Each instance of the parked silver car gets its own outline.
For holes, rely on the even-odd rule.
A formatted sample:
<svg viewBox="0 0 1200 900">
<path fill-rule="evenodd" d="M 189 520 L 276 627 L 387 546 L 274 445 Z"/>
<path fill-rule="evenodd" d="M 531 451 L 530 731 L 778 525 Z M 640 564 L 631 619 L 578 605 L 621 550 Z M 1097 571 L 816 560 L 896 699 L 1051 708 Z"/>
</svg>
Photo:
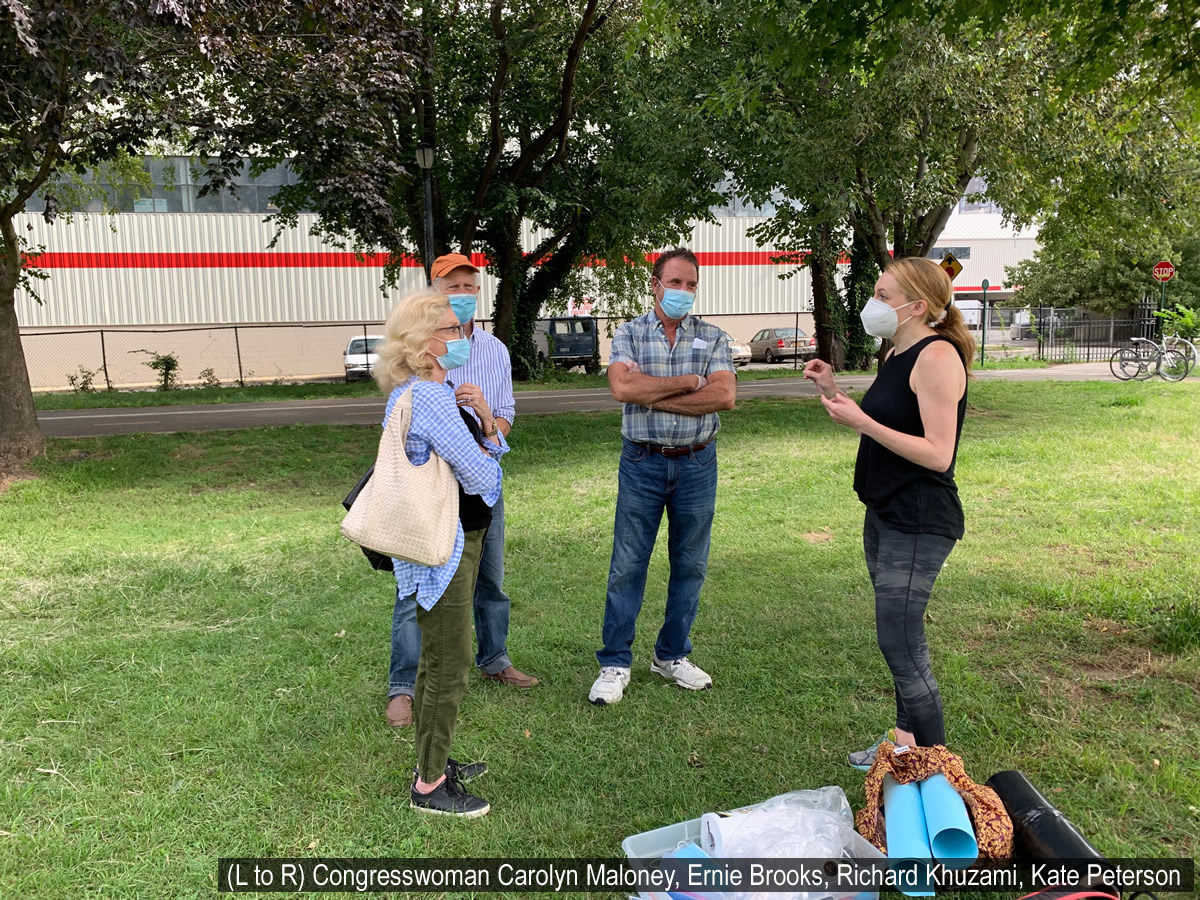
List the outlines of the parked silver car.
<svg viewBox="0 0 1200 900">
<path fill-rule="evenodd" d="M 376 352 L 377 346 L 385 340 L 384 335 L 368 335 L 364 337 L 355 337 L 349 341 L 344 356 L 345 377 L 347 382 L 355 378 L 362 378 L 371 377 L 375 368 L 379 363 L 379 358 Z"/>
<path fill-rule="evenodd" d="M 750 341 L 751 359 L 760 360 L 769 364 L 778 359 L 791 358 L 809 359 L 815 356 L 817 351 L 816 338 L 796 328 L 767 328 L 759 331 Z"/>
</svg>

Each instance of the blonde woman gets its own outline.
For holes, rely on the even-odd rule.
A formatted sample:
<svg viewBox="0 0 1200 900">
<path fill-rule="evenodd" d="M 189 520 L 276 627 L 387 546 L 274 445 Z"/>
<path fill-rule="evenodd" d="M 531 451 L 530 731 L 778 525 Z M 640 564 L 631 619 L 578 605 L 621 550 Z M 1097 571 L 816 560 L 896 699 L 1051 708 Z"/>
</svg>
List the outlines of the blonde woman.
<svg viewBox="0 0 1200 900">
<path fill-rule="evenodd" d="M 466 689 L 472 658 L 472 600 L 481 551 L 493 506 L 501 492 L 501 470 L 498 459 L 509 449 L 483 396 L 465 395 L 460 401 L 474 410 L 479 422 L 459 410 L 454 390 L 446 382 L 448 371 L 462 365 L 469 356 L 469 344 L 446 296 L 428 289 L 406 296 L 393 310 L 386 325 L 386 339 L 379 348 L 378 384 L 389 396 L 384 425 L 396 403 L 407 391 L 412 390 L 412 418 L 406 445 L 407 456 L 416 466 L 425 463 L 434 452 L 451 466 L 460 485 L 460 515 L 454 552 L 447 564 L 435 568 L 393 559 L 397 590 L 395 618 L 413 609 L 420 632 L 420 648 L 412 707 L 417 764 L 410 793 L 412 807 L 424 812 L 473 818 L 488 813 L 489 803 L 467 792 L 461 783 L 486 771 L 486 763 L 461 764 L 449 758 L 458 709 Z"/>
<path fill-rule="evenodd" d="M 891 339 L 894 345 L 860 406 L 835 387 L 830 366 L 819 359 L 808 362 L 804 374 L 822 388 L 822 402 L 833 420 L 861 434 L 853 487 L 866 508 L 863 542 L 868 571 L 874 587 L 877 641 L 893 677 L 897 712 L 894 732 L 884 736 L 897 745 L 930 746 L 946 742 L 940 690 L 931 670 L 923 622 L 933 583 L 951 550 L 964 533 L 964 517 L 953 474 L 967 400 L 967 384 L 974 345 L 960 312 L 952 303 L 952 286 L 945 272 L 929 259 L 904 258 L 893 261 L 876 281 L 875 294 L 860 312 L 865 330 L 876 337 Z M 864 771 L 872 766 L 878 745 L 850 755 L 849 764 Z"/>
</svg>

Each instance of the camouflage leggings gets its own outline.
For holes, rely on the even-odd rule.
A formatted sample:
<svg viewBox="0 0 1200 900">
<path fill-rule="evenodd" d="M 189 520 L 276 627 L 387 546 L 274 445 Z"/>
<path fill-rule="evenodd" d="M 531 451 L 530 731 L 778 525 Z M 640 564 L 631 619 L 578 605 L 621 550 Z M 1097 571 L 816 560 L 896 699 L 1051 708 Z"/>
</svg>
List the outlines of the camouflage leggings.
<svg viewBox="0 0 1200 900">
<path fill-rule="evenodd" d="M 865 518 L 863 540 L 866 563 L 875 592 L 877 641 L 893 677 L 896 703 L 896 728 L 913 733 L 919 747 L 946 743 L 940 690 L 931 670 L 923 619 L 934 581 L 956 542 L 953 538 L 926 533 L 912 534 L 894 530 L 868 508 Z"/>
</svg>

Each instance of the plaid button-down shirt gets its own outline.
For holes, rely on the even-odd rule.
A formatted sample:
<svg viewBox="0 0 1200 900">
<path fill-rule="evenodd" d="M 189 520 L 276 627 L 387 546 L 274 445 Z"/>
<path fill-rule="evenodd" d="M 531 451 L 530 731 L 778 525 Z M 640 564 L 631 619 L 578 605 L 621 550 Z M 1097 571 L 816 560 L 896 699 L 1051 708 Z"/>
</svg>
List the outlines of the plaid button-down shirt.
<svg viewBox="0 0 1200 900">
<path fill-rule="evenodd" d="M 645 314 L 619 327 L 613 338 L 610 364 L 636 362 L 641 374 L 658 377 L 670 377 L 688 374 L 707 376 L 720 371 L 734 372 L 728 338 L 720 328 L 688 314 L 677 327 L 674 347 L 669 344 L 662 323 L 652 309 Z M 684 415 L 625 403 L 622 422 L 622 435 L 629 440 L 666 446 L 687 446 L 709 442 L 720 428 L 719 416 L 715 412 L 698 416 Z"/>
</svg>

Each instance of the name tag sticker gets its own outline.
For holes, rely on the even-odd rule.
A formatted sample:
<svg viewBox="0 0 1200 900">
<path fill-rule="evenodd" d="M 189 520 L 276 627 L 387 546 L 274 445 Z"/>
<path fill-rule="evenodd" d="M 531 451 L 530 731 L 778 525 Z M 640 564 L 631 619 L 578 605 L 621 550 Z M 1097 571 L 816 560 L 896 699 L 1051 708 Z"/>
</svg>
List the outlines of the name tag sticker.
<svg viewBox="0 0 1200 900">
<path fill-rule="evenodd" d="M 707 342 L 704 340 L 699 338 L 695 338 L 693 342 L 693 349 L 705 349 L 707 346 Z"/>
</svg>

